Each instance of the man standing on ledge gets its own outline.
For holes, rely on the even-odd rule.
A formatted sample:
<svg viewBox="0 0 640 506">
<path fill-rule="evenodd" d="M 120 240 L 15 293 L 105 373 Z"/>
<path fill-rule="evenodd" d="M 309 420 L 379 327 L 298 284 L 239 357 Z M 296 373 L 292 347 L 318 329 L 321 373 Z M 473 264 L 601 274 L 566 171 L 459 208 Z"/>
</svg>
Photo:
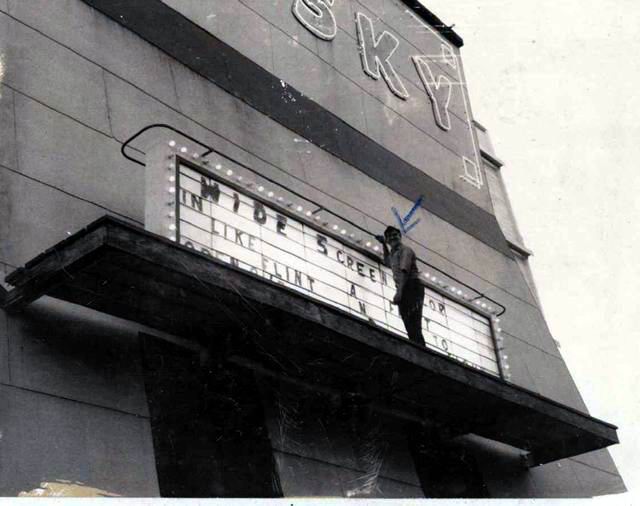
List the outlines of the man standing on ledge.
<svg viewBox="0 0 640 506">
<path fill-rule="evenodd" d="M 396 293 L 391 303 L 398 305 L 400 314 L 406 329 L 409 338 L 412 342 L 424 346 L 425 342 L 422 333 L 421 324 L 425 289 L 419 278 L 419 273 L 416 263 L 416 256 L 413 250 L 402 243 L 400 230 L 388 225 L 383 236 L 377 235 L 376 239 L 383 244 L 385 265 L 391 269 L 396 287 Z"/>
</svg>

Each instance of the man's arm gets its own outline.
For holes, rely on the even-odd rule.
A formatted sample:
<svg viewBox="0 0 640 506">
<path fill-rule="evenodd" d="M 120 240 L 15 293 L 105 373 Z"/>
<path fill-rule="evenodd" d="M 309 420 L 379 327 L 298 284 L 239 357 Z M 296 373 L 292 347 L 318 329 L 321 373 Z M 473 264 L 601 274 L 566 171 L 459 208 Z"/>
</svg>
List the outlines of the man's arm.
<svg viewBox="0 0 640 506">
<path fill-rule="evenodd" d="M 391 267 L 390 260 L 390 252 L 385 240 L 384 236 L 380 235 L 376 235 L 375 238 L 381 243 L 383 250 L 383 256 L 384 254 L 383 261 L 384 265 L 390 268 Z"/>
</svg>

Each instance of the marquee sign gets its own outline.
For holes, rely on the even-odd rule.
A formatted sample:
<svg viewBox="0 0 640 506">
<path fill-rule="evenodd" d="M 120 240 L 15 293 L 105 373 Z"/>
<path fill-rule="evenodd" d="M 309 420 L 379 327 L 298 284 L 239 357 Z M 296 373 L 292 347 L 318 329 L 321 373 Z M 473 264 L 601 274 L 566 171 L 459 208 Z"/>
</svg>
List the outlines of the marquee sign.
<svg viewBox="0 0 640 506">
<path fill-rule="evenodd" d="M 340 240 L 340 231 L 327 230 L 309 218 L 310 212 L 298 215 L 261 186 L 252 185 L 251 189 L 224 175 L 226 170 L 216 163 L 217 171 L 177 159 L 170 167 L 170 187 L 161 189 L 171 197 L 172 210 L 167 214 L 164 206 L 147 206 L 155 216 L 147 216 L 147 225 L 161 222 L 157 218 L 158 211 L 169 217 L 172 238 L 184 246 L 252 273 L 268 281 L 282 286 L 404 337 L 406 332 L 396 306 L 391 304 L 395 291 L 392 273 L 377 257 Z M 427 286 L 425 296 L 422 327 L 426 347 L 495 375 L 499 372 L 490 320 L 485 316 Z M 150 191 L 146 197 L 158 200 L 158 192 Z"/>
</svg>

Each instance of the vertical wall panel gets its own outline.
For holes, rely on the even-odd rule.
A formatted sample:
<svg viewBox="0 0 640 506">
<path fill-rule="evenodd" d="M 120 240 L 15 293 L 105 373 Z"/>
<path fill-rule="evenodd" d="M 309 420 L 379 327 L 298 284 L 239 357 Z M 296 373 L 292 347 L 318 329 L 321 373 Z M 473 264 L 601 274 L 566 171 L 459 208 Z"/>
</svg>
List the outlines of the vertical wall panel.
<svg viewBox="0 0 640 506">
<path fill-rule="evenodd" d="M 61 302 L 54 299 L 45 298 L 31 304 L 22 314 L 9 317 L 8 329 L 10 337 L 10 364 L 12 384 L 22 388 L 98 405 L 142 416 L 148 416 L 147 403 L 141 369 L 138 334 L 128 323 L 82 307 Z"/>
<path fill-rule="evenodd" d="M 101 68 L 44 36 L 27 26 L 7 16 L 0 14 L 0 47 L 2 51 L 4 71 L 4 82 L 18 91 L 46 104 L 50 107 L 70 116 L 96 130 L 109 134 L 106 99 Z"/>
<path fill-rule="evenodd" d="M 10 0 L 10 14 L 30 27 L 42 32 L 56 42 L 78 53 L 94 63 L 107 69 L 167 103 L 176 105 L 175 89 L 171 78 L 170 58 L 150 44 L 142 43 L 136 35 L 114 23 L 79 0 L 57 0 L 53 3 L 49 0 Z"/>
<path fill-rule="evenodd" d="M 20 266 L 46 249 L 63 240 L 92 221 L 108 213 L 105 209 L 95 206 L 25 177 L 0 167 L 0 180 L 3 184 L 0 191 L 7 195 L 7 206 L 0 209 L 3 218 L 0 222 L 0 252 L 0 260 L 14 266 Z"/>
<path fill-rule="evenodd" d="M 14 169 L 17 169 L 17 162 L 15 136 L 14 98 L 14 91 L 4 85 L 0 84 L 0 132 L 3 132 L 0 136 L 0 165 Z M 0 30 L 3 28 L 0 25 Z"/>
<path fill-rule="evenodd" d="M 0 382 L 5 383 L 10 383 L 9 358 L 8 350 L 9 348 L 9 341 L 8 322 L 6 313 L 4 310 L 0 310 Z M 5 273 L 5 269 L 4 265 L 0 264 L 0 276 L 4 277 Z"/>
<path fill-rule="evenodd" d="M 27 491 L 39 487 L 42 482 L 61 480 L 76 482 L 127 497 L 152 497 L 158 495 L 158 490 L 149 425 L 146 419 L 13 387 L 0 386 L 0 427 L 2 431 L 2 451 L 0 455 L 0 495 L 14 497 L 21 491 Z"/>
<path fill-rule="evenodd" d="M 25 96 L 16 94 L 17 149 L 21 171 L 28 176 L 130 217 L 139 218 L 143 215 L 143 169 L 122 158 L 119 152 L 119 145 L 112 139 L 85 126 Z"/>
</svg>

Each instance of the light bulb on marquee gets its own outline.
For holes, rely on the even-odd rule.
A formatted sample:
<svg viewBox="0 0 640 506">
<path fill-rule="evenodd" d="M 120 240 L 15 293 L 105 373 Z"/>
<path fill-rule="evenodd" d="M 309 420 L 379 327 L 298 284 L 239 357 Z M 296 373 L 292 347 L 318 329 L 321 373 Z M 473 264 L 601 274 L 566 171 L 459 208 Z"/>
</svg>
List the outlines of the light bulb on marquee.
<svg viewBox="0 0 640 506">
<path fill-rule="evenodd" d="M 183 147 L 180 148 L 180 152 L 183 153 L 187 153 L 188 151 L 188 149 L 187 148 L 183 146 Z"/>
<path fill-rule="evenodd" d="M 170 140 L 168 143 L 169 146 L 173 148 L 174 147 L 176 146 L 176 141 L 174 140 Z"/>
</svg>

